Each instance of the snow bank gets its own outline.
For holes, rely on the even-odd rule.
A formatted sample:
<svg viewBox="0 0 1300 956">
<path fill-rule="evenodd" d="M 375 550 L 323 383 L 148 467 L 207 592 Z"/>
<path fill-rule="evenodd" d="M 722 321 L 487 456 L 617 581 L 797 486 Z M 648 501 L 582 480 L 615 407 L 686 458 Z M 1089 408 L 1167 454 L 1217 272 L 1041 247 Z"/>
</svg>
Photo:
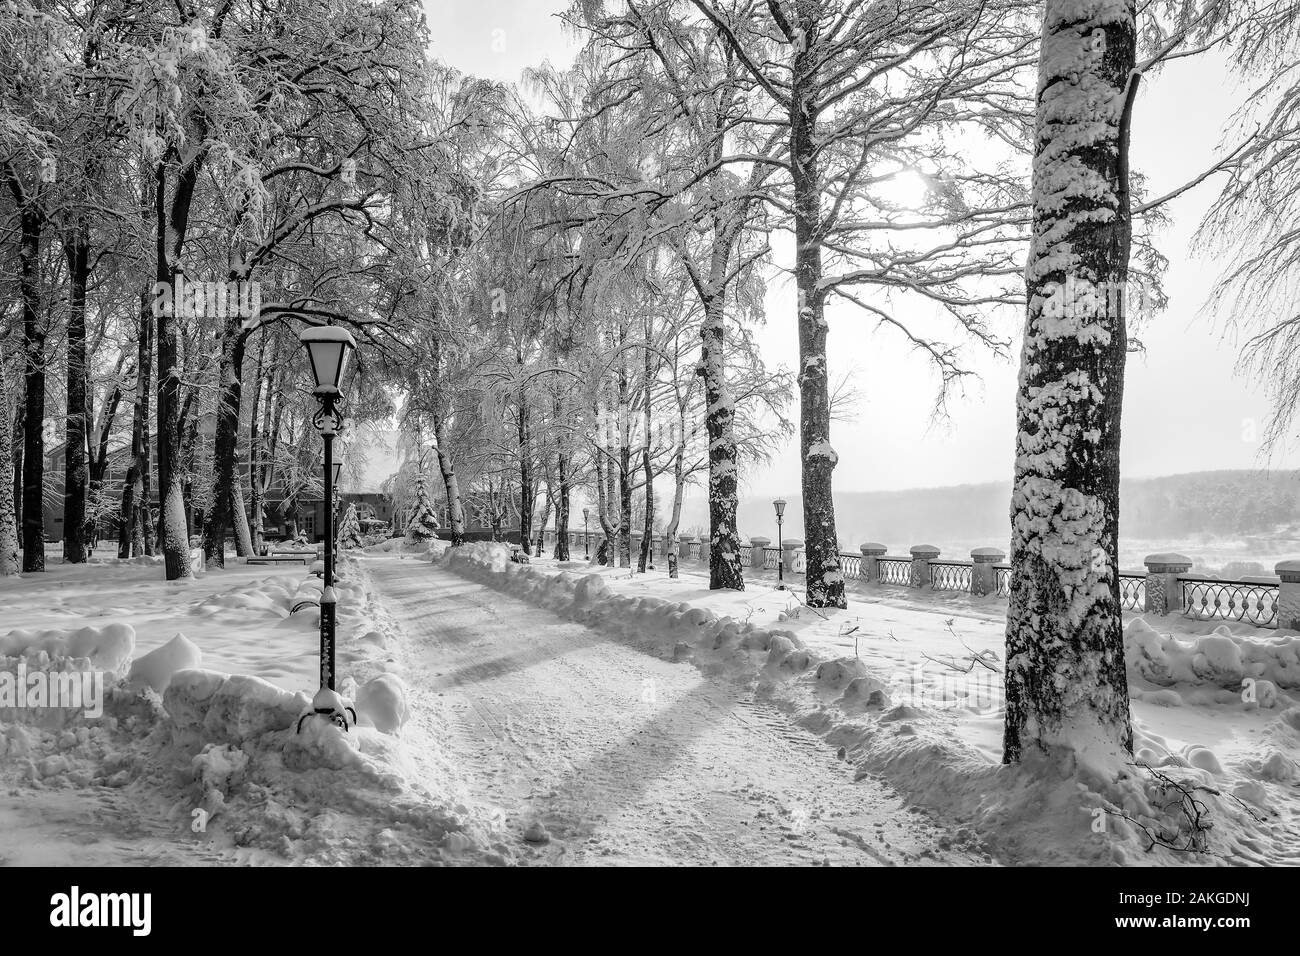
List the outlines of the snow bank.
<svg viewBox="0 0 1300 956">
<path fill-rule="evenodd" d="M 48 629 L 44 630 L 12 630 L 0 638 L 0 658 L 14 658 L 35 659 L 43 665 L 64 660 L 86 659 L 92 669 L 115 674 L 120 671 L 131 657 L 135 644 L 135 631 L 130 625 L 123 623 L 112 623 L 101 627 L 86 626 L 75 630 Z"/>
<path fill-rule="evenodd" d="M 403 537 L 389 539 L 366 547 L 362 550 L 368 554 L 398 554 L 416 557 L 421 560 L 438 560 L 450 546 L 448 542 L 440 539 L 432 539 L 421 542 L 413 542 Z"/>
<path fill-rule="evenodd" d="M 1266 639 L 1234 635 L 1222 624 L 1211 633 L 1184 641 L 1172 635 L 1161 635 L 1143 618 L 1135 618 L 1126 627 L 1124 637 L 1126 662 L 1130 675 L 1163 686 L 1208 684 L 1240 691 L 1248 679 L 1259 688 L 1300 689 L 1300 636 L 1282 636 Z"/>
<path fill-rule="evenodd" d="M 339 633 L 338 655 L 348 674 L 340 690 L 357 701 L 362 722 L 346 731 L 314 716 L 298 724 L 310 710 L 309 696 L 257 677 L 204 669 L 200 643 L 179 634 L 131 664 L 135 633 L 124 624 L 64 631 L 12 631 L 0 638 L 0 662 L 32 668 L 105 669 L 102 713 L 96 718 L 80 710 L 0 711 L 0 786 L 29 789 L 35 806 L 43 789 L 102 787 L 131 791 L 126 801 L 145 815 L 168 841 L 168 853 L 182 856 L 191 841 L 200 861 L 213 858 L 205 844 L 246 850 L 248 862 L 323 864 L 422 864 L 507 863 L 515 855 L 514 840 L 494 813 L 466 799 L 454 773 L 436 753 L 423 756 L 446 773 L 425 776 L 397 736 L 413 710 L 393 660 L 392 641 L 357 563 L 341 561 Z M 295 600 L 319 596 L 320 581 L 306 574 L 302 580 L 264 579 L 211 594 L 178 597 L 193 615 L 225 617 L 235 612 L 243 639 L 258 643 L 279 627 L 301 628 L 312 647 L 319 614 L 313 606 L 289 615 Z M 124 593 L 123 601 L 157 602 L 154 588 Z"/>
<path fill-rule="evenodd" d="M 625 596 L 614 592 L 599 574 L 553 573 L 536 566 L 516 564 L 510 561 L 510 548 L 498 543 L 474 543 L 448 550 L 443 560 L 448 568 L 465 577 L 511 593 L 569 619 L 624 638 L 658 644 L 666 655 L 678 660 L 690 659 L 704 671 L 754 676 L 762 672 L 785 675 L 801 674 L 814 664 L 800 640 L 790 631 L 763 628 L 700 608 L 651 596 Z"/>
</svg>

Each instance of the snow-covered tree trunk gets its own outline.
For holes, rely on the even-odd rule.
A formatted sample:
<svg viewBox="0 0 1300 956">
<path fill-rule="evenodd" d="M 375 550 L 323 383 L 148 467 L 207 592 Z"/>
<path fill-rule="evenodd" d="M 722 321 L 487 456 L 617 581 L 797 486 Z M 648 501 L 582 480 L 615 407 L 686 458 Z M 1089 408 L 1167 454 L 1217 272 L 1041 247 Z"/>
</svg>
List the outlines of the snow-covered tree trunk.
<svg viewBox="0 0 1300 956">
<path fill-rule="evenodd" d="M 650 347 L 653 334 L 652 316 L 647 315 L 646 328 L 647 346 L 644 351 L 643 386 L 643 420 L 642 467 L 645 487 L 644 494 L 645 503 L 642 540 L 637 562 L 637 570 L 643 574 L 653 564 L 653 526 L 655 514 L 654 476 L 652 452 L 653 444 L 653 386 L 655 374 L 653 360 L 655 352 Z"/>
<path fill-rule="evenodd" d="M 1017 404 L 1017 453 L 1012 503 L 1012 580 L 1007 619 L 1005 762 L 1018 762 L 1029 750 L 1071 754 L 1090 763 L 1124 757 L 1132 748 L 1117 569 L 1120 427 L 1126 340 L 1124 297 L 1131 235 L 1127 163 L 1127 128 L 1135 61 L 1135 12 L 1133 0 L 1047 0 L 1042 30 L 1033 182 L 1034 228 L 1026 268 L 1027 310 Z M 1073 287 L 1069 298 L 1060 295 L 1067 282 Z"/>
<path fill-rule="evenodd" d="M 24 573 L 45 571 L 43 494 L 44 490 L 45 360 L 46 333 L 39 312 L 38 268 L 43 217 L 29 208 L 20 213 L 19 275 L 18 282 L 22 306 L 25 366 L 24 383 L 24 440 L 22 474 L 22 565 Z"/>
<path fill-rule="evenodd" d="M 678 405 L 678 424 L 679 430 L 678 441 L 674 456 L 674 488 L 670 518 L 665 528 L 668 571 L 670 578 L 678 578 L 679 552 L 678 531 L 679 531 L 686 479 L 685 459 L 687 447 L 687 425 L 686 406 L 684 402 Z"/>
<path fill-rule="evenodd" d="M 744 583 L 736 518 L 738 489 L 737 446 L 734 435 L 735 406 L 725 376 L 724 358 L 725 314 L 723 297 L 718 294 L 705 302 L 705 316 L 701 329 L 701 365 L 704 381 L 706 430 L 708 435 L 710 540 L 709 550 L 710 588 L 744 590 Z M 675 570 L 676 561 L 670 561 L 670 573 Z"/>
<path fill-rule="evenodd" d="M 568 530 L 571 488 L 567 445 L 562 428 L 557 430 L 557 476 L 559 487 L 559 494 L 556 504 L 556 542 L 552 556 L 558 561 L 569 561 L 570 553 Z M 560 422 L 559 405 L 557 400 L 555 420 Z"/>
<path fill-rule="evenodd" d="M 11 410 L 3 349 L 0 344 L 0 576 L 9 576 L 19 573 L 19 544 L 15 508 L 15 499 L 12 493 L 14 478 L 14 464 L 11 425 Z"/>
<path fill-rule="evenodd" d="M 432 336 L 430 343 L 430 369 L 433 393 L 430 398 L 431 413 L 433 418 L 435 451 L 445 489 L 452 547 L 460 547 L 464 542 L 465 520 L 459 481 L 449 449 L 450 432 L 447 414 L 445 392 L 442 383 L 443 370 L 441 362 L 440 344 L 436 336 Z"/>
<path fill-rule="evenodd" d="M 242 400 L 242 368 L 248 333 L 241 326 L 241 320 L 235 309 L 231 308 L 230 315 L 225 318 L 221 336 L 221 354 L 218 364 L 218 393 L 213 454 L 213 478 L 210 507 L 204 523 L 203 538 L 206 564 L 213 567 L 224 567 L 224 544 L 227 531 L 242 520 L 247 534 L 242 502 L 242 492 L 238 494 L 240 501 L 237 510 L 235 504 L 239 481 L 237 473 L 238 437 Z M 248 281 L 242 275 L 231 281 Z"/>
<path fill-rule="evenodd" d="M 86 295 L 90 266 L 89 226 L 79 223 L 65 244 L 70 284 L 66 344 L 66 417 L 65 442 L 63 558 L 65 563 L 84 563 L 88 556 L 87 500 L 89 488 L 89 474 L 87 460 L 87 433 L 89 421 L 86 337 Z"/>
<path fill-rule="evenodd" d="M 173 300 L 173 308 L 160 308 L 157 317 L 157 351 L 158 373 L 156 404 L 157 471 L 162 505 L 159 524 L 159 543 L 163 551 L 166 580 L 174 580 L 192 576 L 189 557 L 188 532 L 181 465 L 182 425 L 180 414 L 180 376 L 177 319 L 173 312 L 180 303 Z M 157 252 L 156 281 L 173 287 L 179 266 L 191 201 L 199 172 L 198 164 L 191 162 L 181 168 L 170 206 L 166 202 L 165 166 L 159 165 L 156 172 Z"/>
<path fill-rule="evenodd" d="M 619 504 L 617 538 L 618 567 L 631 568 L 632 492 L 631 406 L 630 381 L 623 352 L 620 347 L 620 356 L 618 371 L 618 413 L 617 420 L 618 436 L 618 500 Z M 624 330 L 620 328 L 620 346 L 624 344 Z"/>
<path fill-rule="evenodd" d="M 814 16 L 800 16 L 803 42 L 796 50 L 791 77 L 790 148 L 794 193 L 795 271 L 798 300 L 798 316 L 800 411 L 800 445 L 802 460 L 802 499 L 806 563 L 806 601 L 810 607 L 846 607 L 832 492 L 832 476 L 837 457 L 830 443 L 830 410 L 826 344 L 828 328 L 824 314 L 825 298 L 822 255 L 821 175 L 817 150 L 815 99 L 818 90 L 820 49 L 814 41 L 818 23 Z"/>
<path fill-rule="evenodd" d="M 519 530 L 521 546 L 527 551 L 531 540 L 533 515 L 535 505 L 533 484 L 530 425 L 530 412 L 526 388 L 522 384 L 517 391 L 518 410 L 517 415 L 518 463 L 520 483 L 520 505 Z M 518 360 L 521 370 L 523 365 L 523 359 L 521 354 Z"/>
<path fill-rule="evenodd" d="M 535 531 L 534 544 L 534 554 L 538 557 L 542 557 L 545 540 L 545 530 L 554 503 L 549 484 L 544 498 L 539 520 Z"/>
</svg>

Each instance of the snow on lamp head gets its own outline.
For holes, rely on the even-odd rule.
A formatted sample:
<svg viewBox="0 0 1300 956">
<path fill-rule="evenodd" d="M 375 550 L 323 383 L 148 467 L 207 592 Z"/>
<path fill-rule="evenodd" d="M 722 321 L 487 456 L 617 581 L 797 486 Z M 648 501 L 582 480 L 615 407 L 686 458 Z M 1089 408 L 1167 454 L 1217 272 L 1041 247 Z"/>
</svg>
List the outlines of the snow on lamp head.
<svg viewBox="0 0 1300 956">
<path fill-rule="evenodd" d="M 339 393 L 349 354 L 356 344 L 347 329 L 335 326 L 320 326 L 304 329 L 299 339 L 307 349 L 317 395 Z"/>
</svg>

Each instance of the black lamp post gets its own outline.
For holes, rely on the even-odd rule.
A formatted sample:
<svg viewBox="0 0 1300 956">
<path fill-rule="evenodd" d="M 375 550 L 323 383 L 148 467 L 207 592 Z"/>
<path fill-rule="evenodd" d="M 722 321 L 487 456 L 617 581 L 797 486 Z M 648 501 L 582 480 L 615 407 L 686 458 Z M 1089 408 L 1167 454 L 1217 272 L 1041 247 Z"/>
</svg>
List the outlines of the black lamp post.
<svg viewBox="0 0 1300 956">
<path fill-rule="evenodd" d="M 776 499 L 773 503 L 775 510 L 778 529 L 778 589 L 784 589 L 783 576 L 783 551 L 782 532 L 783 514 L 787 502 L 782 499 Z"/>
<path fill-rule="evenodd" d="M 320 406 L 312 421 L 322 436 L 324 445 L 323 472 L 326 513 L 329 529 L 325 536 L 323 588 L 320 603 L 320 687 L 312 703 L 313 713 L 325 717 L 346 730 L 348 726 L 345 710 L 352 713 L 352 723 L 356 721 L 355 711 L 345 705 L 335 689 L 335 649 L 337 601 L 334 591 L 334 563 L 333 516 L 335 488 L 340 466 L 334 463 L 333 443 L 343 426 L 341 385 L 348 357 L 356 343 L 346 329 L 334 326 L 308 327 L 299 336 L 307 351 L 315 384 L 313 393 Z"/>
<path fill-rule="evenodd" d="M 584 507 L 583 511 L 584 519 L 584 558 L 590 559 L 588 531 L 587 532 L 589 517 L 589 508 Z"/>
</svg>

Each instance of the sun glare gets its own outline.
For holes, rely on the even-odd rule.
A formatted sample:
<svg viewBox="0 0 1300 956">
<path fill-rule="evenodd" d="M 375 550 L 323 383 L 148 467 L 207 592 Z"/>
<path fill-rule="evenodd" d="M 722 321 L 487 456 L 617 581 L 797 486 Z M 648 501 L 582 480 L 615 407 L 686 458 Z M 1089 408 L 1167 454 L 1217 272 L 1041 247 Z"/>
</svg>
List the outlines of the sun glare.
<svg viewBox="0 0 1300 956">
<path fill-rule="evenodd" d="M 923 207 L 926 203 L 930 187 L 927 178 L 916 169 L 908 167 L 900 170 L 881 183 L 880 190 L 881 198 L 889 205 L 905 209 L 917 210 Z"/>
</svg>

